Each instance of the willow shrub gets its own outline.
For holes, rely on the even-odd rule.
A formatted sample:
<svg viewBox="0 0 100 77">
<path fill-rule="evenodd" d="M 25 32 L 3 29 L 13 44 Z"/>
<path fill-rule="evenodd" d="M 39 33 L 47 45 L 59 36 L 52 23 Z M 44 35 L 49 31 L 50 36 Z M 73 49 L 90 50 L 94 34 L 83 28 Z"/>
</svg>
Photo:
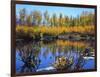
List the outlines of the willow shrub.
<svg viewBox="0 0 100 77">
<path fill-rule="evenodd" d="M 85 34 L 93 34 L 94 36 L 94 26 L 76 26 L 72 27 L 60 26 L 51 26 L 53 27 L 47 26 L 30 26 L 32 27 L 26 26 L 16 26 L 16 32 L 17 38 L 33 38 L 34 39 L 42 37 L 46 35 L 47 36 L 57 36 L 61 34 L 73 32 L 83 33 L 82 34 L 84 33 Z"/>
<path fill-rule="evenodd" d="M 38 34 L 38 33 L 34 31 L 33 27 L 21 26 L 17 26 L 16 29 L 16 37 L 19 38 L 23 38 L 21 39 L 26 38 L 31 38 L 35 39 L 36 36 L 34 36 Z M 36 33 L 36 34 L 35 35 L 35 33 Z"/>
</svg>

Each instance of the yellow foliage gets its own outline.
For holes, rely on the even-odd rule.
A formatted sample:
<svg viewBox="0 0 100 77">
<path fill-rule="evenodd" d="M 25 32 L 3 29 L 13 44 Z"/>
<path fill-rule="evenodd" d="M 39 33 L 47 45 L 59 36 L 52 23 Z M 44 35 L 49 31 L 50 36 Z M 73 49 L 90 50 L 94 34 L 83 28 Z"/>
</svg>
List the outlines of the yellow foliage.
<svg viewBox="0 0 100 77">
<path fill-rule="evenodd" d="M 84 47 L 88 47 L 89 44 L 84 43 L 80 41 L 68 41 L 58 40 L 57 43 L 57 45 L 62 47 L 69 46 L 77 47 L 81 48 Z"/>
<path fill-rule="evenodd" d="M 40 33 L 45 34 L 58 35 L 62 33 L 67 33 L 74 32 L 83 33 L 90 34 L 94 34 L 95 33 L 94 30 L 94 26 L 72 26 L 74 27 L 70 26 L 72 27 L 66 26 L 30 26 L 32 27 L 24 26 L 17 26 L 16 28 L 16 32 L 18 32 L 22 31 L 22 32 L 26 33 L 30 32 L 34 34 Z"/>
</svg>

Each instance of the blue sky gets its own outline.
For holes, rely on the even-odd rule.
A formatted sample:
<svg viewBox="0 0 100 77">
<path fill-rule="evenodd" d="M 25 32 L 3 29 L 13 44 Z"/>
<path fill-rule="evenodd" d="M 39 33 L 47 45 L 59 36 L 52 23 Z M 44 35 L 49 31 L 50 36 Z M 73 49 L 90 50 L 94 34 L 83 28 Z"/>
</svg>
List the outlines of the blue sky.
<svg viewBox="0 0 100 77">
<path fill-rule="evenodd" d="M 22 10 L 24 7 L 27 11 L 27 14 L 30 14 L 31 11 L 37 10 L 42 12 L 42 14 L 47 10 L 50 16 L 55 13 L 56 13 L 58 17 L 61 12 L 63 15 L 64 16 L 70 16 L 68 17 L 72 16 L 75 17 L 79 15 L 84 11 L 93 12 L 94 14 L 95 9 L 91 8 L 80 8 L 74 7 L 76 8 L 72 7 L 64 7 L 54 6 L 50 6 L 36 5 L 32 5 L 20 4 L 16 4 L 16 15 L 19 16 L 19 12 L 21 8 Z"/>
</svg>

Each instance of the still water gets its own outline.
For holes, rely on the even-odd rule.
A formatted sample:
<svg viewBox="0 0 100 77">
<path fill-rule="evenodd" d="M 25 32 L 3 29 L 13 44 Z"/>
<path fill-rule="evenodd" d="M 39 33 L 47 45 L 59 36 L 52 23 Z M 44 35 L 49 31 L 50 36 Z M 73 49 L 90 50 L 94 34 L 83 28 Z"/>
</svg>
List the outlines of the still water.
<svg viewBox="0 0 100 77">
<path fill-rule="evenodd" d="M 56 61 L 57 57 L 66 57 L 68 60 L 73 59 L 72 64 L 68 69 L 65 70 L 69 71 L 73 71 L 89 69 L 94 69 L 95 67 L 94 51 L 95 52 L 94 44 L 93 42 L 81 41 L 73 41 L 61 40 L 57 40 L 55 41 L 33 41 L 26 43 L 28 42 L 21 41 L 17 43 L 16 50 L 16 73 L 28 73 L 33 72 L 50 71 L 58 71 L 54 66 L 54 65 Z M 84 52 L 86 51 L 88 50 L 88 52 Z"/>
</svg>

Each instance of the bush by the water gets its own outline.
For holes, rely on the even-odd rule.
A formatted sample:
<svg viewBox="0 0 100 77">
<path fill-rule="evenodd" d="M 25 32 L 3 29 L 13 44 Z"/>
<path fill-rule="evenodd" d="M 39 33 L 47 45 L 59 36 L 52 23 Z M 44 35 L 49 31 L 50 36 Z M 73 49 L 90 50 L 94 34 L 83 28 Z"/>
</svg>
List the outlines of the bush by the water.
<svg viewBox="0 0 100 77">
<path fill-rule="evenodd" d="M 63 26 L 51 26 L 53 27 L 49 26 L 51 27 L 47 26 L 30 26 L 32 27 L 26 26 L 18 26 L 20 25 L 16 26 L 16 32 L 17 38 L 23 38 L 27 37 L 32 38 L 34 39 L 38 37 L 38 38 L 41 37 L 46 36 L 44 35 L 51 36 L 57 36 L 61 34 L 72 33 L 77 33 L 86 34 L 90 34 L 94 35 L 95 34 L 94 30 L 94 26 L 77 26 L 71 27 L 67 26 L 69 27 Z"/>
</svg>

